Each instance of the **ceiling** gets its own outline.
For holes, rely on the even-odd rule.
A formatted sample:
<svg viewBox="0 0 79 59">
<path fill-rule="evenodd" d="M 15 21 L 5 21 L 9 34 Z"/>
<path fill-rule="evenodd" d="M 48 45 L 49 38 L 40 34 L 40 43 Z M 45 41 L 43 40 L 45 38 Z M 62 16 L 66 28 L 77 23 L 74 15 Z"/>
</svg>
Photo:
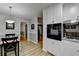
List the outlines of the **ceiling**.
<svg viewBox="0 0 79 59">
<path fill-rule="evenodd" d="M 38 16 L 43 14 L 42 13 L 42 12 L 44 8 L 46 8 L 52 4 L 53 3 L 0 3 L 0 14 L 10 15 L 10 11 L 9 6 L 12 6 L 12 11 L 11 9 L 12 15 L 12 16 L 21 17 L 27 19 L 32 19 L 33 16 L 38 15 Z"/>
</svg>

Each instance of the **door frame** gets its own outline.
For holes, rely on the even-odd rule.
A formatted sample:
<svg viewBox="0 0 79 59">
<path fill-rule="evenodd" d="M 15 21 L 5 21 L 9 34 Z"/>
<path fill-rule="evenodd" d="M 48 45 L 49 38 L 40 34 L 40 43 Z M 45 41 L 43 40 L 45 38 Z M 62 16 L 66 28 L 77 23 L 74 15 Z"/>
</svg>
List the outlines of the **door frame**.
<svg viewBox="0 0 79 59">
<path fill-rule="evenodd" d="M 27 24 L 27 41 L 29 37 L 28 36 L 28 26 L 27 22 L 20 22 L 20 37 L 21 35 L 21 23 L 25 23 L 25 27 Z M 24 35 L 25 37 L 26 32 Z"/>
<path fill-rule="evenodd" d="M 27 24 L 25 24 L 25 35 L 27 39 L 28 37 L 27 26 Z M 26 32 L 27 32 L 27 33 L 26 34 Z"/>
</svg>

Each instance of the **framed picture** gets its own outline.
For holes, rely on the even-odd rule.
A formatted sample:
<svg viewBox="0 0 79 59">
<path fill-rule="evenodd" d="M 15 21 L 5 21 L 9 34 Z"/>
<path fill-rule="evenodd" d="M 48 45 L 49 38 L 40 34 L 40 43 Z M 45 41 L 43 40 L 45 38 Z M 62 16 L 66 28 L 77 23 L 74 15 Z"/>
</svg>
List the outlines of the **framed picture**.
<svg viewBox="0 0 79 59">
<path fill-rule="evenodd" d="M 34 24 L 31 24 L 31 29 L 34 29 Z"/>
<path fill-rule="evenodd" d="M 15 27 L 15 23 L 10 23 L 6 22 L 6 29 L 14 29 Z"/>
</svg>

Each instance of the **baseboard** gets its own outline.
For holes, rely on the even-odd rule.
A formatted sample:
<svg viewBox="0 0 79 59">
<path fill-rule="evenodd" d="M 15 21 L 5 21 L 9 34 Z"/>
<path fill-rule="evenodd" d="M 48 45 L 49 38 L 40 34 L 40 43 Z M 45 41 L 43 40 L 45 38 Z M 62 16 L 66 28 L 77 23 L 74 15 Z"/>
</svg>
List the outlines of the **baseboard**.
<svg viewBox="0 0 79 59">
<path fill-rule="evenodd" d="M 47 52 L 47 50 L 43 48 L 42 50 L 46 52 Z"/>
<path fill-rule="evenodd" d="M 48 51 L 46 52 L 52 56 L 56 56 Z"/>
<path fill-rule="evenodd" d="M 36 44 L 38 43 L 31 40 L 28 41 L 30 41 Z"/>
</svg>

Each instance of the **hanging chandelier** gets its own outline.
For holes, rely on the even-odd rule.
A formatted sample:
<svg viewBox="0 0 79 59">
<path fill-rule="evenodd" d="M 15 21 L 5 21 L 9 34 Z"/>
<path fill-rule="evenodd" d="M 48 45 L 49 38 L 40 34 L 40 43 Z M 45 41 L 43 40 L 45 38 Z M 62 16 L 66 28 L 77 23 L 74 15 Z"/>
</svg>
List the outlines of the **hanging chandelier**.
<svg viewBox="0 0 79 59">
<path fill-rule="evenodd" d="M 12 19 L 11 21 L 12 17 L 12 6 L 9 6 L 10 11 L 10 15 L 9 18 L 11 19 L 5 21 L 8 23 L 14 23 L 14 21 Z"/>
</svg>

